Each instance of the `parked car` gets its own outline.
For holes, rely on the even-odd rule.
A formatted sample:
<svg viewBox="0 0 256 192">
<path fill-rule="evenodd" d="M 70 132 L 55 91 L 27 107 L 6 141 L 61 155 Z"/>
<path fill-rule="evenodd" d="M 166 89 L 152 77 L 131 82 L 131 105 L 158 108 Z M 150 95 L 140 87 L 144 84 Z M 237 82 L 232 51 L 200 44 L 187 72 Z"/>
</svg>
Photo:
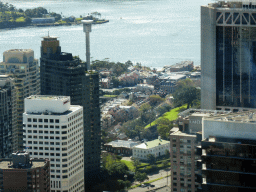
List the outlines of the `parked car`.
<svg viewBox="0 0 256 192">
<path fill-rule="evenodd" d="M 155 185 L 151 184 L 150 183 L 150 187 L 155 187 Z"/>
</svg>

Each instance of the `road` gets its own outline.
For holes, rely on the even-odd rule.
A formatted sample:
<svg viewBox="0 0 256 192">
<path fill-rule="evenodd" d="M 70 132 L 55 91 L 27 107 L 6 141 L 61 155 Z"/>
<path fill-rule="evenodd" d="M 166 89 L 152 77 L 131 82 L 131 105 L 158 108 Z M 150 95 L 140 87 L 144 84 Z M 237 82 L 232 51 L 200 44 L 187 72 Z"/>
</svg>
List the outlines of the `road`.
<svg viewBox="0 0 256 192">
<path fill-rule="evenodd" d="M 155 187 L 151 187 L 147 188 L 148 187 L 142 188 L 143 187 L 138 187 L 134 189 L 128 190 L 130 192 L 143 192 L 155 190 L 158 191 L 160 190 L 162 192 L 162 190 L 160 189 L 156 189 L 162 187 L 166 188 L 165 189 L 164 191 L 166 192 L 167 191 L 172 191 L 168 188 L 163 186 L 166 186 L 167 184 L 167 178 L 163 178 L 163 179 L 150 183 L 156 186 Z M 170 186 L 171 176 L 168 176 L 168 186 Z M 151 180 L 153 179 L 148 179 Z"/>
</svg>

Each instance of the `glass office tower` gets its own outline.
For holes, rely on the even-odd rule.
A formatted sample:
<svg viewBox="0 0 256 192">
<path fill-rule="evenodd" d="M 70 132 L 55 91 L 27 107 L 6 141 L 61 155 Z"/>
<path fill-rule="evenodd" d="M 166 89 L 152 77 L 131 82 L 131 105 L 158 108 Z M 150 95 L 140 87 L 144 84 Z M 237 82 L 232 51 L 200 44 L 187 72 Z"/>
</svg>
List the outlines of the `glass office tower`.
<svg viewBox="0 0 256 192">
<path fill-rule="evenodd" d="M 256 4 L 240 1 L 226 1 L 228 2 L 219 1 L 221 2 L 209 4 L 201 7 L 201 53 L 202 75 L 202 108 L 210 109 L 227 108 L 256 108 L 256 24 Z"/>
</svg>

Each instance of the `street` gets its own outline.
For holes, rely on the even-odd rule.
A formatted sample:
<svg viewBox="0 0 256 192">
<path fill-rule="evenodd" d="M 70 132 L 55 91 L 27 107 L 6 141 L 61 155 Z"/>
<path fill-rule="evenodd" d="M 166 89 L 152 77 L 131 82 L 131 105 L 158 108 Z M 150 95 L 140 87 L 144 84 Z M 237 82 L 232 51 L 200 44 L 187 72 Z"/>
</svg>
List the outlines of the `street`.
<svg viewBox="0 0 256 192">
<path fill-rule="evenodd" d="M 166 186 L 167 184 L 167 178 L 163 178 L 163 179 L 150 183 L 156 186 L 154 187 L 147 187 L 141 188 L 143 187 L 138 187 L 134 189 L 128 190 L 130 192 L 143 192 L 155 190 L 156 191 L 161 191 L 161 192 L 164 190 L 162 189 L 156 189 L 162 187 L 164 187 L 164 188 L 165 190 L 163 191 L 167 192 L 165 191 L 171 191 L 170 188 L 168 188 L 163 186 Z M 171 176 L 168 176 L 168 182 L 168 186 L 170 186 Z M 149 181 L 151 180 L 153 179 L 149 179 Z M 163 176 L 165 176 L 164 174 Z"/>
</svg>

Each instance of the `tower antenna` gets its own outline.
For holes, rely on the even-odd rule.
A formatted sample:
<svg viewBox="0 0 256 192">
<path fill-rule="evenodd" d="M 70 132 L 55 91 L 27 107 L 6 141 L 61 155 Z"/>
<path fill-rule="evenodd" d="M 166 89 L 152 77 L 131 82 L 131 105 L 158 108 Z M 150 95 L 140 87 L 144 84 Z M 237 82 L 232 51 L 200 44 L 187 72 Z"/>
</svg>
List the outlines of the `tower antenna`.
<svg viewBox="0 0 256 192">
<path fill-rule="evenodd" d="M 83 23 L 83 31 L 85 32 L 86 36 L 86 56 L 87 70 L 90 70 L 90 45 L 89 32 L 91 32 L 91 25 L 93 22 L 93 20 L 84 20 L 80 21 Z"/>
</svg>

